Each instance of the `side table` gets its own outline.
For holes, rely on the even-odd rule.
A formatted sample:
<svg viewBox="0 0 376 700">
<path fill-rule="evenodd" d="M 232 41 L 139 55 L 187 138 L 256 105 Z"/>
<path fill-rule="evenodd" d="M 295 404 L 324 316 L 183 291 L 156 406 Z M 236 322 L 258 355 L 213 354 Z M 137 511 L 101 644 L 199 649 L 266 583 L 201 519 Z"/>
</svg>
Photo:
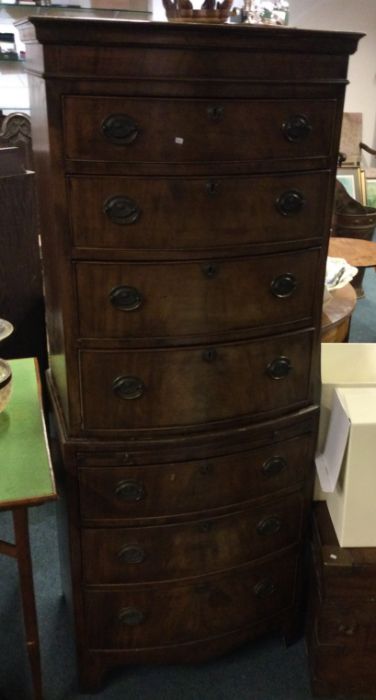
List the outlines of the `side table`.
<svg viewBox="0 0 376 700">
<path fill-rule="evenodd" d="M 347 342 L 350 330 L 351 316 L 355 307 L 357 298 L 356 293 L 351 284 L 347 284 L 343 288 L 335 290 L 324 301 L 322 313 L 321 338 L 321 342 Z"/>
<path fill-rule="evenodd" d="M 13 375 L 13 392 L 6 410 L 0 414 L 0 510 L 12 510 L 15 544 L 0 540 L 0 553 L 17 559 L 26 636 L 27 649 L 30 663 L 35 700 L 43 700 L 39 641 L 30 549 L 28 522 L 28 508 L 52 500 L 57 497 L 42 411 L 40 381 L 37 361 L 32 358 L 10 361 Z"/>
<path fill-rule="evenodd" d="M 376 267 L 376 242 L 368 240 L 346 237 L 331 237 L 329 241 L 329 248 L 328 255 L 332 257 L 339 257 L 345 259 L 349 264 L 354 266 L 363 270 L 368 267 Z M 357 292 L 357 296 L 361 298 L 364 294 L 362 286 L 353 285 Z M 353 281 L 357 279 L 358 275 Z"/>
</svg>

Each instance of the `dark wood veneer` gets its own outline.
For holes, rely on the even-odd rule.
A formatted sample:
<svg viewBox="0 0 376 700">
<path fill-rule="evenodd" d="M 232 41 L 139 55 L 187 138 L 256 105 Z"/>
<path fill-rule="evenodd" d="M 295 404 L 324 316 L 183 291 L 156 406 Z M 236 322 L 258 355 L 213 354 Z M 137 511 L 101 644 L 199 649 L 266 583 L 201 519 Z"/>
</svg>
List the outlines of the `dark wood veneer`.
<svg viewBox="0 0 376 700">
<path fill-rule="evenodd" d="M 279 630 L 291 639 L 300 624 L 303 549 L 310 504 L 318 411 L 321 303 L 348 58 L 361 35 L 278 28 L 94 20 L 37 16 L 18 25 L 27 44 L 27 68 L 30 80 L 33 139 L 41 214 L 50 365 L 48 376 L 67 498 L 72 597 L 82 689 L 97 689 L 107 668 L 117 664 L 206 660 L 270 630 Z"/>
</svg>

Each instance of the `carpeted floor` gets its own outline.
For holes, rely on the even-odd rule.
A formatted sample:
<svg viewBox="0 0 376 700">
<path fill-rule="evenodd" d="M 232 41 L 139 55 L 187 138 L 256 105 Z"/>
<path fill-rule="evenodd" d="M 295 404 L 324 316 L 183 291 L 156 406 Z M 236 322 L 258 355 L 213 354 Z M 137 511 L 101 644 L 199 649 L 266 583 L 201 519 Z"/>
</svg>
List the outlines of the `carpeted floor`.
<svg viewBox="0 0 376 700">
<path fill-rule="evenodd" d="M 300 641 L 289 648 L 278 638 L 266 638 L 245 647 L 217 661 L 196 666 L 148 667 L 132 667 L 118 670 L 109 677 L 102 692 L 95 695 L 82 695 L 77 692 L 75 681 L 75 660 L 72 637 L 68 624 L 64 600 L 61 592 L 54 503 L 30 510 L 31 537 L 42 656 L 45 695 L 44 700 L 78 700 L 82 698 L 102 700 L 309 700 L 313 697 L 310 691 L 304 643 Z M 27 700 L 31 698 L 28 664 L 25 650 L 18 587 L 16 561 L 2 555 L 0 559 L 0 700 Z M 372 268 L 366 272 L 364 286 L 367 297 L 359 301 L 353 316 L 350 338 L 351 342 L 376 342 L 376 274 Z M 0 540 L 11 537 L 11 521 L 8 513 L 0 513 Z"/>
</svg>

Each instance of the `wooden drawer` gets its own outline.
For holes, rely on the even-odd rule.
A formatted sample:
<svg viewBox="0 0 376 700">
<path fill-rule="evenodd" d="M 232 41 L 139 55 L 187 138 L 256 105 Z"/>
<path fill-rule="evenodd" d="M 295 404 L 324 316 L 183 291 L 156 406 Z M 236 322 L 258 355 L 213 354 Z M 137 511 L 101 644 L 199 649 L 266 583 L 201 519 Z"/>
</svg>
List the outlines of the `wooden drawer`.
<svg viewBox="0 0 376 700">
<path fill-rule="evenodd" d="M 227 633 L 232 630 L 243 628 L 277 614 L 293 605 L 295 597 L 296 554 L 284 552 L 283 556 L 276 557 L 270 562 L 257 566 L 243 567 L 228 574 L 217 575 L 188 584 L 134 586 L 130 585 L 122 590 L 116 589 L 109 591 L 89 591 L 85 593 L 86 624 L 89 644 L 92 648 L 139 648 L 189 642 Z"/>
<path fill-rule="evenodd" d="M 375 699 L 376 680 L 375 649 L 351 648 L 333 644 L 323 645 L 312 643 L 309 647 L 309 662 L 313 697 L 334 698 L 346 699 L 352 697 L 356 700 L 371 700 Z"/>
<path fill-rule="evenodd" d="M 80 351 L 81 392 L 84 429 L 153 429 L 197 425 L 248 416 L 265 416 L 275 411 L 291 410 L 310 401 L 310 378 L 313 332 L 309 330 L 253 341 L 196 347 L 170 348 L 157 350 L 91 351 Z"/>
<path fill-rule="evenodd" d="M 324 605 L 317 612 L 317 617 L 315 627 L 317 643 L 322 644 L 328 644 L 361 649 L 371 648 L 376 650 L 376 625 L 374 619 L 374 613 L 376 596 L 370 594 L 368 598 L 353 600 L 352 605 L 347 607 L 340 603 L 332 605 Z"/>
<path fill-rule="evenodd" d="M 190 577 L 235 567 L 267 555 L 299 542 L 301 536 L 303 499 L 299 493 L 288 496 L 282 501 L 276 501 L 252 509 L 218 517 L 207 517 L 201 520 L 180 524 L 147 527 L 84 529 L 82 535 L 83 570 L 85 582 L 95 584 L 159 581 Z"/>
<path fill-rule="evenodd" d="M 324 204 L 328 198 L 329 176 L 328 172 L 245 176 L 241 177 L 172 178 L 144 177 L 72 177 L 67 180 L 71 214 L 72 243 L 77 246 L 122 249 L 171 250 L 217 248 L 259 243 L 281 242 L 313 238 L 320 239 L 326 235 L 328 213 Z"/>
<path fill-rule="evenodd" d="M 88 338 L 135 338 L 204 335 L 258 327 L 288 325 L 295 322 L 307 325 L 312 325 L 318 263 L 320 258 L 319 249 L 294 253 L 209 262 L 203 261 L 184 263 L 130 263 L 112 264 L 83 262 L 75 265 L 76 271 L 80 336 Z"/>
<path fill-rule="evenodd" d="M 326 156 L 330 154 L 336 108 L 336 100 L 223 100 L 134 98 L 99 96 L 76 96 L 71 95 L 63 97 L 63 109 L 65 154 L 67 158 L 92 161 L 166 163 L 264 160 L 280 158 L 296 159 L 306 157 Z"/>
<path fill-rule="evenodd" d="M 310 433 L 253 450 L 198 460 L 146 466 L 110 467 L 96 467 L 90 466 L 79 468 L 78 473 L 80 492 L 81 517 L 85 520 L 108 521 L 136 521 L 192 513 L 238 504 L 285 490 L 299 484 L 306 478 L 312 467 L 314 440 Z"/>
</svg>

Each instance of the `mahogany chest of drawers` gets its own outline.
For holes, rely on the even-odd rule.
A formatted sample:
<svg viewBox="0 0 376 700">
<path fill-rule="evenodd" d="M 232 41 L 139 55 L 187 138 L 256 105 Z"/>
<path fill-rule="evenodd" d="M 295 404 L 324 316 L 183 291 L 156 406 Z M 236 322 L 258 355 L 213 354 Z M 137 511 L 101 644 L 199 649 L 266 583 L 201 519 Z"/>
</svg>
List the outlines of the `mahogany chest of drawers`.
<svg viewBox="0 0 376 700">
<path fill-rule="evenodd" d="M 313 693 L 318 696 L 376 697 L 376 669 L 375 665 L 376 639 L 375 609 L 376 603 L 376 548 L 340 548 L 325 502 L 317 502 L 314 509 L 313 532 L 311 547 L 311 565 L 312 569 L 308 620 L 306 638 Z"/>
<path fill-rule="evenodd" d="M 348 57 L 355 49 L 360 35 L 287 29 L 37 17 L 19 26 L 27 48 L 35 156 L 39 185 L 50 358 L 49 383 L 66 475 L 69 518 L 71 574 L 81 686 L 95 689 L 108 666 L 127 663 L 198 661 L 216 655 L 264 632 L 278 629 L 290 637 L 299 622 L 302 547 L 310 505 L 318 410 L 321 302 Z"/>
</svg>

